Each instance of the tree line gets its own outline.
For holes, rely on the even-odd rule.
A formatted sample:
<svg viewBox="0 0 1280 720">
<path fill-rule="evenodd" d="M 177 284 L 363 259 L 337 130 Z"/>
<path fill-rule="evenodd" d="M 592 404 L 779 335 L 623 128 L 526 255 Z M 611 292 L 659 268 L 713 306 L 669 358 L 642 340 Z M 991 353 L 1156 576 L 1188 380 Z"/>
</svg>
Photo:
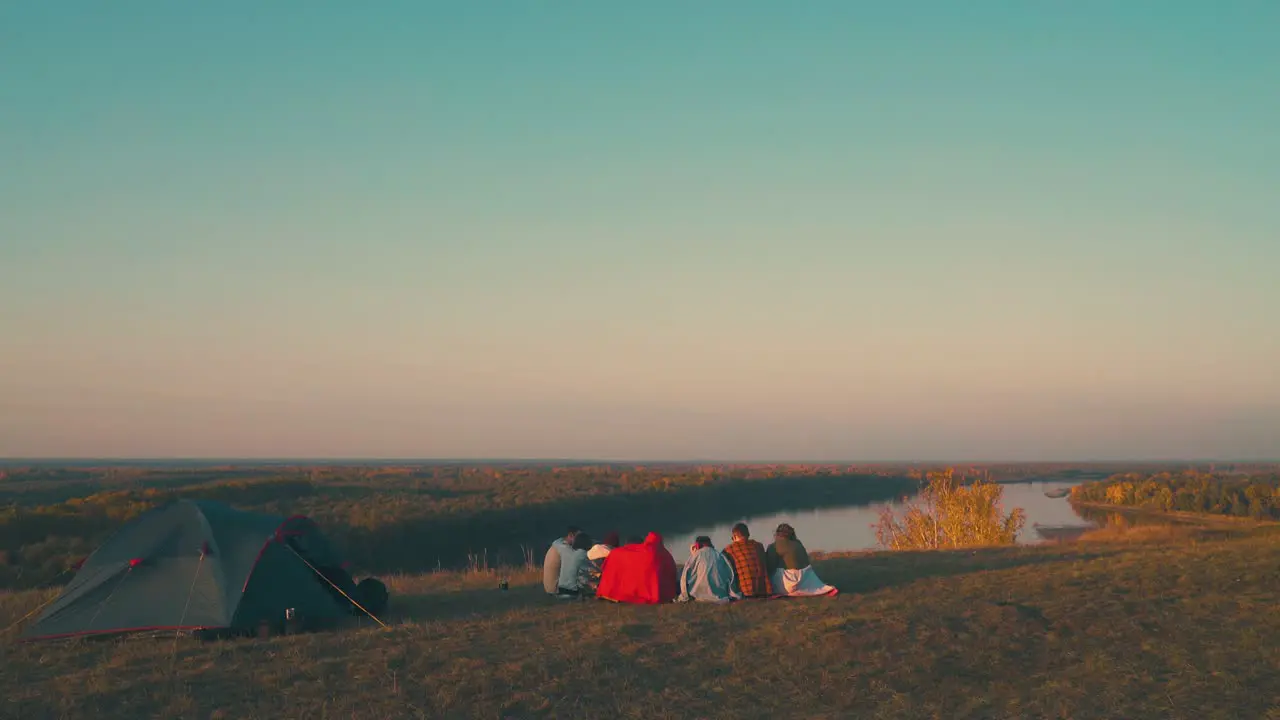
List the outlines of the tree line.
<svg viewBox="0 0 1280 720">
<path fill-rule="evenodd" d="M 150 509 L 180 498 L 218 500 L 239 508 L 284 516 L 300 514 L 311 516 L 356 568 L 367 572 L 411 572 L 466 565 L 470 554 L 485 553 L 490 563 L 519 563 L 574 523 L 598 534 L 611 530 L 638 535 L 653 529 L 673 533 L 780 509 L 804 509 L 891 499 L 915 490 L 916 482 L 900 475 L 851 472 L 842 466 L 525 466 L 460 464 L 448 466 L 365 467 L 228 469 L 223 480 L 208 469 L 119 472 L 93 486 L 101 490 L 84 495 L 84 475 L 65 478 L 77 490 L 66 496 L 61 482 L 49 478 L 33 484 L 25 477 L 0 506 L 0 588 L 39 586 L 70 578 L 69 569 L 99 546 L 115 529 Z"/>
<path fill-rule="evenodd" d="M 1147 508 L 1162 511 L 1206 513 L 1258 519 L 1280 519 L 1280 473 L 1228 474 L 1190 470 L 1177 472 L 1163 472 L 1151 474 L 1135 473 L 1116 474 L 1102 481 L 1088 482 L 1072 488 L 1071 499 L 1076 502 Z"/>
</svg>

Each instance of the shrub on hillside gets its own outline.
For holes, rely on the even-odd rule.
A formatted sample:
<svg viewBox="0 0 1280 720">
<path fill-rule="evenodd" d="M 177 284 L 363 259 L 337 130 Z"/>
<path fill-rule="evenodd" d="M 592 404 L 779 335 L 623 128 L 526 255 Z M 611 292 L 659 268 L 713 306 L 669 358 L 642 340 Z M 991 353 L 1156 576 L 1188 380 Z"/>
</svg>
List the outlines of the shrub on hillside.
<svg viewBox="0 0 1280 720">
<path fill-rule="evenodd" d="M 882 508 L 876 527 L 877 540 L 882 546 L 896 550 L 936 549 L 1013 544 L 1026 519 L 1025 512 L 1018 507 L 1005 514 L 1001 503 L 1003 488 L 998 484 L 979 480 L 967 485 L 957 480 L 952 469 L 928 472 L 928 483 L 917 500 L 904 500 L 901 516 L 891 507 Z"/>
</svg>

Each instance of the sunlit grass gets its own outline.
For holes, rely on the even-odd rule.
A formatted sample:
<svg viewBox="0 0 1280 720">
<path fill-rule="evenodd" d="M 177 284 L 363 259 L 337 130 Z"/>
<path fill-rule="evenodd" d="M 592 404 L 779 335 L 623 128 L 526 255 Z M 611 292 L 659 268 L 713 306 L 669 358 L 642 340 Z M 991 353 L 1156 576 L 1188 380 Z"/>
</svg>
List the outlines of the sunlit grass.
<svg viewBox="0 0 1280 720">
<path fill-rule="evenodd" d="M 645 607 L 551 600 L 541 590 L 536 567 L 387 576 L 393 597 L 386 631 L 371 624 L 341 632 L 203 644 L 135 639 L 2 646 L 0 717 L 396 718 L 407 717 L 685 718 L 689 717 L 966 718 L 1253 718 L 1279 712 L 1280 680 L 1274 671 L 1280 640 L 1280 535 L 1239 527 L 1228 534 L 1193 528 L 1112 531 L 1081 543 L 925 552 L 878 552 L 825 556 L 815 562 L 821 575 L 844 591 L 836 598 L 744 602 L 727 607 L 701 605 Z M 14 619 L 46 597 L 40 592 L 0 593 L 1 619 Z M 497 589 L 502 576 L 510 579 L 510 591 Z"/>
</svg>

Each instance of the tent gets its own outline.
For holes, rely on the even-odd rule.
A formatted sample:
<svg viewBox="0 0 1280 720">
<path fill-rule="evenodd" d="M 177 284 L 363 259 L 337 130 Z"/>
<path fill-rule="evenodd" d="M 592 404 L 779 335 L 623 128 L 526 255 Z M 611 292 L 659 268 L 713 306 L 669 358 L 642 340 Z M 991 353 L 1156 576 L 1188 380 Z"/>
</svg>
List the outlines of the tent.
<svg viewBox="0 0 1280 720">
<path fill-rule="evenodd" d="M 625 545 L 612 550 L 605 560 L 596 597 L 624 603 L 649 604 L 669 603 L 679 594 L 678 578 L 674 559 L 664 545 L 661 535 L 651 532 L 641 544 Z"/>
<path fill-rule="evenodd" d="M 285 518 L 243 511 L 212 501 L 178 500 L 146 512 L 120 529 L 87 559 L 63 591 L 22 635 L 26 640 L 163 630 L 201 630 L 233 633 L 252 632 L 264 621 L 273 629 L 284 624 L 287 613 L 307 625 L 323 625 L 350 614 L 353 606 L 320 574 L 350 578 L 336 568 L 340 565 L 315 523 L 302 515 Z"/>
</svg>

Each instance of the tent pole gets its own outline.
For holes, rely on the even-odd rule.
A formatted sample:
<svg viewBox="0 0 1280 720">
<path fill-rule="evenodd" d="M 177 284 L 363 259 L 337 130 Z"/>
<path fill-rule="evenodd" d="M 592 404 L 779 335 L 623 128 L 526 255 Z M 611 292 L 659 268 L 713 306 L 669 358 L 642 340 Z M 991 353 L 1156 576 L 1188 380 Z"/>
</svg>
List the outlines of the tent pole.
<svg viewBox="0 0 1280 720">
<path fill-rule="evenodd" d="M 190 586 L 183 610 L 178 621 L 171 651 L 171 676 L 176 663 L 176 654 L 178 641 L 180 637 L 185 620 L 185 616 L 189 609 L 190 601 L 200 574 L 205 557 L 205 553 L 202 551 L 199 558 L 194 576 Z"/>
<path fill-rule="evenodd" d="M 354 605 L 374 620 L 384 629 L 388 627 L 386 624 L 364 607 L 316 569 L 316 568 L 291 546 L 286 543 L 283 544 L 315 573 L 341 594 Z"/>
<path fill-rule="evenodd" d="M 5 634 L 17 627 L 23 622 L 37 613 L 42 610 L 61 596 L 61 591 L 53 593 L 50 597 L 28 613 L 11 624 L 0 634 Z"/>
</svg>

